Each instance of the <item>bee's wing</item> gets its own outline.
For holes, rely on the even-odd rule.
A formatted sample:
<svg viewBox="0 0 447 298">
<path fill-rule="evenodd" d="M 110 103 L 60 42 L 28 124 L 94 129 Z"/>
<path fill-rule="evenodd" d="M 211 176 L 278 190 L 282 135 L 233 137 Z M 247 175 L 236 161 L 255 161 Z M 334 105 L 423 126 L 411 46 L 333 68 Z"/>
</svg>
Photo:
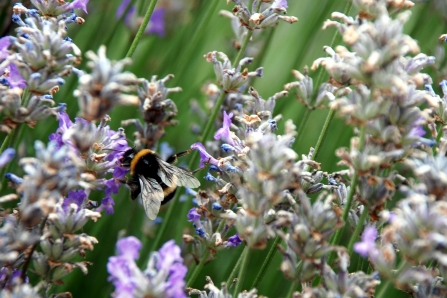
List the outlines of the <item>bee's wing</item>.
<svg viewBox="0 0 447 298">
<path fill-rule="evenodd" d="M 139 178 L 141 189 L 141 199 L 146 213 L 150 220 L 154 220 L 158 213 L 160 208 L 161 202 L 164 198 L 163 188 L 153 179 L 144 177 L 145 176 L 140 175 Z"/>
<path fill-rule="evenodd" d="M 157 174 L 166 185 L 171 186 L 183 186 L 192 188 L 196 188 L 200 186 L 200 183 L 194 175 L 188 171 L 184 169 L 175 166 L 164 161 L 160 159 L 159 162 L 159 169 Z"/>
</svg>

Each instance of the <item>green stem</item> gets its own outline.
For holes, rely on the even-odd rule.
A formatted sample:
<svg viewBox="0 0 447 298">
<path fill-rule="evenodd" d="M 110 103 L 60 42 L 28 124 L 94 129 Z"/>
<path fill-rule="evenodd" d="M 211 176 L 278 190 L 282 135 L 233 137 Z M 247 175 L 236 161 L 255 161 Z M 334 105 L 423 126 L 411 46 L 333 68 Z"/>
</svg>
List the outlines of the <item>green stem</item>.
<svg viewBox="0 0 447 298">
<path fill-rule="evenodd" d="M 234 278 L 236 275 L 236 274 L 238 271 L 242 261 L 244 254 L 248 253 L 250 247 L 246 246 L 245 247 L 232 271 L 229 276 L 227 280 L 227 286 L 229 289 L 231 284 L 232 285 Z"/>
<path fill-rule="evenodd" d="M 351 183 L 350 190 L 348 195 L 346 204 L 343 211 L 342 219 L 345 224 L 345 228 L 350 225 L 346 225 L 348 215 L 349 213 L 352 202 L 355 192 L 356 187 L 358 183 L 359 176 L 355 171 Z M 361 152 L 363 148 L 365 140 L 366 132 L 366 126 L 362 126 L 361 128 L 359 144 L 358 151 Z M 336 232 L 331 242 L 332 245 L 338 245 L 342 234 L 343 228 L 339 228 Z M 328 264 L 331 264 L 335 257 L 335 253 L 333 252 L 329 255 Z"/>
<path fill-rule="evenodd" d="M 354 232 L 351 237 L 347 249 L 348 247 L 348 254 L 351 255 L 352 253 L 353 248 L 354 244 L 357 240 L 360 233 L 364 226 L 364 224 L 363 224 L 368 214 L 369 210 L 370 209 L 366 206 L 365 205 L 362 213 L 360 217 Z"/>
<path fill-rule="evenodd" d="M 296 280 L 292 282 L 288 291 L 287 295 L 284 297 L 293 297 L 293 294 L 296 288 L 297 288 L 299 284 L 300 283 Z"/>
<path fill-rule="evenodd" d="M 238 277 L 235 288 L 233 294 L 234 292 L 233 296 L 236 297 L 238 296 L 238 293 L 240 293 L 242 288 L 244 278 L 246 274 L 250 252 L 250 249 L 248 249 L 243 255 L 239 271 Z"/>
<path fill-rule="evenodd" d="M 327 135 L 327 131 L 335 113 L 336 112 L 332 109 L 331 108 L 327 116 L 324 124 L 319 136 L 312 159 L 315 160 L 316 160 L 318 155 L 320 151 L 320 149 Z"/>
<path fill-rule="evenodd" d="M 317 156 L 326 136 L 328 128 L 333 118 L 335 111 L 331 109 L 328 114 L 325 121 L 323 128 L 318 139 L 317 143 L 313 157 L 313 160 L 316 160 Z M 336 31 L 331 42 L 332 49 L 335 45 L 340 43 L 341 37 L 340 32 Z M 324 73 L 321 68 L 320 68 L 317 79 L 314 86 L 320 86 L 322 82 Z M 352 7 L 352 1 L 347 0 L 346 6 L 344 12 L 345 15 L 349 15 L 350 11 Z"/>
<path fill-rule="evenodd" d="M 300 145 L 300 141 L 302 137 L 304 134 L 304 129 L 306 125 L 311 113 L 312 113 L 312 110 L 311 110 L 306 107 L 305 110 L 304 114 L 297 129 L 298 135 L 296 140 L 295 143 L 298 147 Z"/>
<path fill-rule="evenodd" d="M 186 286 L 187 288 L 192 286 L 198 275 L 202 269 L 204 265 L 210 254 L 210 250 L 206 249 L 199 263 L 196 267 L 191 275 L 191 277 L 189 278 Z"/>
<path fill-rule="evenodd" d="M 109 33 L 107 37 L 105 39 L 104 45 L 108 46 L 114 36 L 116 36 L 117 29 L 119 25 L 123 24 L 123 22 L 122 22 L 127 15 L 131 7 L 135 4 L 136 0 L 132 0 L 125 9 L 125 10 L 118 20 L 115 21 L 112 29 Z M 107 14 L 103 14 L 104 16 Z"/>
<path fill-rule="evenodd" d="M 436 140 L 436 142 L 438 145 L 443 134 L 443 129 L 444 125 L 441 124 L 439 129 L 438 130 Z M 433 146 L 432 150 L 433 154 L 433 155 L 437 155 L 437 154 L 436 150 L 437 146 Z"/>
<path fill-rule="evenodd" d="M 151 0 L 151 2 L 142 22 L 136 35 L 131 45 L 127 54 L 126 53 L 126 57 L 131 57 L 134 53 L 140 40 L 143 35 L 152 14 L 156 5 L 157 1 L 158 0 Z"/>
<path fill-rule="evenodd" d="M 2 144 L 0 148 L 0 153 L 2 153 L 7 147 L 11 147 L 17 150 L 19 144 L 22 137 L 25 126 L 26 124 L 20 123 L 7 135 Z M 10 170 L 12 164 L 10 162 L 0 170 L 0 190 L 4 188 L 7 182 L 4 178 L 4 174 Z M 27 107 L 31 96 L 27 87 L 22 94 L 21 102 L 21 106 Z"/>
<path fill-rule="evenodd" d="M 299 277 L 300 277 L 303 265 L 303 263 L 301 260 L 298 265 L 297 271 L 295 276 L 298 278 L 292 282 L 289 289 L 287 294 L 286 297 L 288 297 L 288 298 L 293 296 L 293 292 L 295 291 L 299 284 Z"/>
<path fill-rule="evenodd" d="M 270 264 L 277 249 L 277 245 L 280 243 L 281 239 L 278 235 L 274 240 L 274 241 L 262 265 L 260 270 L 253 283 L 252 288 L 256 288 L 264 276 L 267 268 Z"/>
<path fill-rule="evenodd" d="M 397 272 L 394 273 L 393 276 L 385 278 L 385 282 L 379 289 L 377 295 L 374 296 L 377 298 L 381 298 L 390 297 L 388 291 L 392 285 L 394 280 L 395 280 L 395 277 L 400 275 L 401 272 L 407 267 L 407 263 L 403 260 L 401 260 Z"/>
</svg>

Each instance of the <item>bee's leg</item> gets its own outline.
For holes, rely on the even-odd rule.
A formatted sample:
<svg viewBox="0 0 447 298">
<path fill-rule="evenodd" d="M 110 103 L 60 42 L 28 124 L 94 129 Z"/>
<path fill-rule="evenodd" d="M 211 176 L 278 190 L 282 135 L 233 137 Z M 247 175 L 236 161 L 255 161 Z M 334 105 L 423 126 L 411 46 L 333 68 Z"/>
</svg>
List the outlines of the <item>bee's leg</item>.
<svg viewBox="0 0 447 298">
<path fill-rule="evenodd" d="M 166 161 L 167 162 L 171 164 L 174 163 L 176 163 L 179 157 L 182 157 L 189 154 L 193 150 L 189 149 L 188 150 L 175 154 L 169 157 Z"/>
</svg>

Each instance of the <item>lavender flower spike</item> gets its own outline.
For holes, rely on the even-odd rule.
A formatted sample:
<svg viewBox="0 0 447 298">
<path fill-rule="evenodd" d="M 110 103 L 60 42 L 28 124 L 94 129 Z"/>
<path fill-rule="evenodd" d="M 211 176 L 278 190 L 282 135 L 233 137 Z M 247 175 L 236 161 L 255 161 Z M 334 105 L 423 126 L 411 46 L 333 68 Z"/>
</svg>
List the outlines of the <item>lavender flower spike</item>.
<svg viewBox="0 0 447 298">
<path fill-rule="evenodd" d="M 132 236 L 118 240 L 117 247 L 119 252 L 118 256 L 109 258 L 107 269 L 110 275 L 109 280 L 112 281 L 115 287 L 115 297 L 178 297 L 182 298 L 186 296 L 184 292 L 185 283 L 184 279 L 187 271 L 187 267 L 183 265 L 183 260 L 180 255 L 180 249 L 172 240 L 165 243 L 159 251 L 152 254 L 148 262 L 148 266 L 144 272 L 139 269 L 135 262 L 139 255 L 139 251 L 141 248 L 141 242 L 136 238 Z"/>
</svg>

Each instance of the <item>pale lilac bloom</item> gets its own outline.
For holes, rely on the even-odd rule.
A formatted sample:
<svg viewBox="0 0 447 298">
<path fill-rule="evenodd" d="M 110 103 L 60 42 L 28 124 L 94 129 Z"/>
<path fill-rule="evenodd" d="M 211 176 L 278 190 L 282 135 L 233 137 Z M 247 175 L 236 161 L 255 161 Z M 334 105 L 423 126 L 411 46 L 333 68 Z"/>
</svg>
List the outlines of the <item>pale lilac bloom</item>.
<svg viewBox="0 0 447 298">
<path fill-rule="evenodd" d="M 188 219 L 189 222 L 193 222 L 195 226 L 196 225 L 200 225 L 200 221 L 201 215 L 199 214 L 198 213 L 195 207 L 193 208 L 191 208 L 187 215 Z"/>
<path fill-rule="evenodd" d="M 271 6 L 273 8 L 282 8 L 287 9 L 288 7 L 288 5 L 287 0 L 275 0 Z"/>
<path fill-rule="evenodd" d="M 413 126 L 408 135 L 410 137 L 420 137 L 424 136 L 426 132 L 425 131 L 422 126 L 423 125 L 417 125 Z"/>
<path fill-rule="evenodd" d="M 223 123 L 223 127 L 217 130 L 217 131 L 214 136 L 215 141 L 216 140 L 223 139 L 225 142 L 234 147 L 236 145 L 235 144 L 232 138 L 230 128 L 232 122 L 231 121 L 232 116 L 233 118 L 233 113 L 227 114 L 226 111 L 223 111 L 223 118 L 224 116 Z"/>
<path fill-rule="evenodd" d="M 112 281 L 115 287 L 114 297 L 186 297 L 184 291 L 185 283 L 184 279 L 186 275 L 187 269 L 183 264 L 183 260 L 180 255 L 180 248 L 175 244 L 173 240 L 169 241 L 162 246 L 159 251 L 152 254 L 149 260 L 147 269 L 143 272 L 138 268 L 134 260 L 138 259 L 141 246 L 141 242 L 136 238 L 131 236 L 118 240 L 117 245 L 119 255 L 115 257 L 110 257 L 107 265 L 107 269 L 110 275 L 108 280 Z"/>
<path fill-rule="evenodd" d="M 5 37 L 0 38 L 0 62 L 4 60 L 9 56 L 8 47 L 9 47 L 11 43 L 10 41 L 10 37 L 9 36 L 5 36 Z"/>
<path fill-rule="evenodd" d="M 145 30 L 145 33 L 150 34 L 156 34 L 161 37 L 165 36 L 165 23 L 164 19 L 165 15 L 165 8 L 156 8 L 151 16 L 149 23 Z"/>
<path fill-rule="evenodd" d="M 12 62 L 9 66 L 9 77 L 6 78 L 9 84 L 10 88 L 15 88 L 17 87 L 23 89 L 27 87 L 26 81 L 23 78 L 20 74 L 18 69 L 16 65 L 13 63 Z"/>
<path fill-rule="evenodd" d="M 218 160 L 211 156 L 206 150 L 204 146 L 204 145 L 199 142 L 192 144 L 190 148 L 193 150 L 198 150 L 200 154 L 200 167 L 204 167 L 206 163 L 207 164 L 211 164 L 217 166 L 218 166 Z"/>
<path fill-rule="evenodd" d="M 377 230 L 373 227 L 371 226 L 367 226 L 364 231 L 362 237 L 362 241 L 354 244 L 354 251 L 361 255 L 363 257 L 371 256 L 376 254 L 377 250 L 375 241 L 378 235 L 378 234 Z"/>
<path fill-rule="evenodd" d="M 8 163 L 11 161 L 15 154 L 15 150 L 12 148 L 7 148 L 0 156 L 0 168 L 2 168 Z"/>
<path fill-rule="evenodd" d="M 184 291 L 185 283 L 184 279 L 186 275 L 187 271 L 187 267 L 183 263 L 183 259 L 180 254 L 181 254 L 181 250 L 175 243 L 172 239 L 163 245 L 159 251 L 159 258 L 156 266 L 159 271 L 169 272 L 169 276 L 165 288 L 167 298 L 168 297 L 186 297 Z"/>
<path fill-rule="evenodd" d="M 87 5 L 89 1 L 90 0 L 74 0 L 73 2 L 69 3 L 68 2 L 67 8 L 72 9 L 82 9 L 87 15 Z"/>
</svg>

